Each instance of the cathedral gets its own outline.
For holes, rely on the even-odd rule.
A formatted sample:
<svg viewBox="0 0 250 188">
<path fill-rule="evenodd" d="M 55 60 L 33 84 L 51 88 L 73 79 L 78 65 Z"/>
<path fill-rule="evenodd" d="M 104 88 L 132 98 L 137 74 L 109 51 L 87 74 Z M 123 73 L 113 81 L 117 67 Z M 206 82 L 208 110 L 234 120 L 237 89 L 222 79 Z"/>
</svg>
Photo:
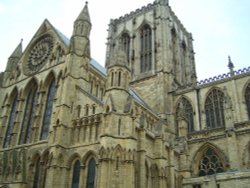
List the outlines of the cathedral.
<svg viewBox="0 0 250 188">
<path fill-rule="evenodd" d="M 42 23 L 24 51 L 20 42 L 9 57 L 5 71 L 0 74 L 0 187 L 5 188 L 201 188 L 250 188 L 250 67 L 234 71 L 233 62 L 228 58 L 228 73 L 197 81 L 192 34 L 188 32 L 172 10 L 167 0 L 152 0 L 153 2 L 116 19 L 111 19 L 108 27 L 105 69 L 91 55 L 91 42 L 89 38 L 92 26 L 87 2 L 75 20 L 71 37 L 67 38 L 46 19 Z"/>
</svg>

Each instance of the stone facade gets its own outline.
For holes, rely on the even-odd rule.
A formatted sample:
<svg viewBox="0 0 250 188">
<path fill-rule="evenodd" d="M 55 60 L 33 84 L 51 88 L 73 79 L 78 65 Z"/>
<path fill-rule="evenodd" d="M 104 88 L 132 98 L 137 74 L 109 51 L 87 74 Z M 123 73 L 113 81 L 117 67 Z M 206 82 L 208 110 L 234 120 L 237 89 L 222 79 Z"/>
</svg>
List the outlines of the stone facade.
<svg viewBox="0 0 250 188">
<path fill-rule="evenodd" d="M 156 0 L 152 3 L 117 19 L 112 20 L 109 24 L 106 61 L 106 68 L 101 67 L 91 56 L 89 35 L 91 30 L 91 23 L 87 3 L 75 21 L 72 35 L 69 40 L 47 20 L 44 21 L 25 50 L 22 51 L 22 40 L 8 60 L 6 70 L 0 74 L 0 186 L 5 188 L 52 187 L 122 188 L 126 187 L 149 188 L 220 188 L 231 187 L 248 188 L 250 183 L 250 68 L 234 71 L 233 64 L 229 58 L 229 73 L 198 82 L 196 76 L 192 36 L 183 26 L 169 6 L 167 0 Z"/>
</svg>

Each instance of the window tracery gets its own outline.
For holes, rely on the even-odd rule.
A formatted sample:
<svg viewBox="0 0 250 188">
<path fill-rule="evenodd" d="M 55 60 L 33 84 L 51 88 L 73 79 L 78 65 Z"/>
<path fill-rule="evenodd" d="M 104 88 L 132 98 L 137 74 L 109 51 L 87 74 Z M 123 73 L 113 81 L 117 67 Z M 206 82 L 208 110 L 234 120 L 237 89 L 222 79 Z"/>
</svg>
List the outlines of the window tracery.
<svg viewBox="0 0 250 188">
<path fill-rule="evenodd" d="M 204 153 L 200 162 L 199 167 L 199 176 L 203 176 L 210 175 L 217 173 L 220 173 L 225 171 L 223 165 L 222 161 L 212 148 L 208 148 Z"/>
<path fill-rule="evenodd" d="M 145 25 L 141 30 L 140 37 L 140 46 L 141 44 L 140 51 L 140 64 L 141 72 L 146 72 L 152 69 L 152 33 L 151 29 L 149 25 Z"/>
<path fill-rule="evenodd" d="M 205 105 L 206 123 L 207 129 L 211 129 L 215 128 L 224 127 L 225 125 L 224 106 L 223 108 L 224 98 L 224 93 L 217 89 L 213 89 L 207 97 L 206 102 L 205 100 Z"/>
</svg>

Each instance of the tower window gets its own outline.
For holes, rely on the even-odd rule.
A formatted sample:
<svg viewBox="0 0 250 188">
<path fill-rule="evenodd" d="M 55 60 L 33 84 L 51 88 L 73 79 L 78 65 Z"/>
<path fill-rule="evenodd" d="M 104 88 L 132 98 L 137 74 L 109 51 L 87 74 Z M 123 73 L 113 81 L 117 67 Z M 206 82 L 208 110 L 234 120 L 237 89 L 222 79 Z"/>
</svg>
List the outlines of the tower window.
<svg viewBox="0 0 250 188">
<path fill-rule="evenodd" d="M 127 61 L 129 64 L 130 50 L 130 39 L 129 34 L 125 33 L 123 33 L 122 36 L 121 41 L 122 39 L 122 42 L 123 48 L 127 56 Z"/>
<path fill-rule="evenodd" d="M 145 25 L 141 30 L 140 37 L 140 51 L 140 64 L 141 72 L 146 72 L 151 70 L 152 68 L 152 33 L 151 29 L 149 25 Z"/>
<path fill-rule="evenodd" d="M 225 121 L 223 104 L 224 98 L 224 93 L 217 89 L 213 89 L 207 97 L 206 101 L 205 102 L 206 123 L 208 129 L 211 129 L 225 126 Z"/>
</svg>

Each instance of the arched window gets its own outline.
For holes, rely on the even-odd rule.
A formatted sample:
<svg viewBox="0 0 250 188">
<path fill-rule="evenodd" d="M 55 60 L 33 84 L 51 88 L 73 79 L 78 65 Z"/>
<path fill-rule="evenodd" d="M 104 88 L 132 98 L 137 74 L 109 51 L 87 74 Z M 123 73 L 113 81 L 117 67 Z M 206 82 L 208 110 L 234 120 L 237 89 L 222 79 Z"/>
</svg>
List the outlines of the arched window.
<svg viewBox="0 0 250 188">
<path fill-rule="evenodd" d="M 246 105 L 248 114 L 248 118 L 250 121 L 250 83 L 249 83 L 246 89 L 245 93 L 245 97 Z"/>
<path fill-rule="evenodd" d="M 213 89 L 207 97 L 206 102 L 205 100 L 205 105 L 206 121 L 207 129 L 211 129 L 225 126 L 225 121 L 223 104 L 224 102 L 224 93 L 217 89 Z"/>
<path fill-rule="evenodd" d="M 11 143 L 13 129 L 16 116 L 16 114 L 18 103 L 18 97 L 17 93 L 16 93 L 13 98 L 13 99 L 11 107 L 11 111 L 9 117 L 6 133 L 3 146 L 4 148 L 8 147 Z"/>
<path fill-rule="evenodd" d="M 145 25 L 141 30 L 140 37 L 140 46 L 140 64 L 141 72 L 146 72 L 150 70 L 151 70 L 152 66 L 152 33 L 151 29 L 149 25 Z"/>
<path fill-rule="evenodd" d="M 80 162 L 78 159 L 76 162 L 75 160 L 75 163 L 73 167 L 73 171 L 72 182 L 71 188 L 77 188 L 79 187 L 80 179 L 80 171 L 81 167 Z"/>
<path fill-rule="evenodd" d="M 21 131 L 19 139 L 19 144 L 22 144 L 29 143 L 30 139 L 30 133 L 32 125 L 34 121 L 35 113 L 35 109 L 37 102 L 37 85 L 34 81 L 31 85 L 27 98 L 27 100 L 25 108 L 23 120 L 22 124 Z"/>
<path fill-rule="evenodd" d="M 118 86 L 121 86 L 121 72 L 119 70 L 118 77 Z"/>
<path fill-rule="evenodd" d="M 40 157 L 36 160 L 35 168 L 34 179 L 33 184 L 33 188 L 39 188 L 40 171 L 41 169 Z"/>
<path fill-rule="evenodd" d="M 210 148 L 206 149 L 200 161 L 199 166 L 199 174 L 197 175 L 202 176 L 211 175 L 216 173 L 220 173 L 225 171 L 221 160 L 214 150 L 213 149 L 209 147 Z"/>
<path fill-rule="evenodd" d="M 114 72 L 112 72 L 111 75 L 111 86 L 114 86 Z"/>
<path fill-rule="evenodd" d="M 94 158 L 90 159 L 90 160 L 88 164 L 88 168 L 87 181 L 86 188 L 94 188 L 95 184 L 96 168 L 96 163 Z"/>
<path fill-rule="evenodd" d="M 121 38 L 124 51 L 125 51 L 127 57 L 127 61 L 129 64 L 130 50 L 130 38 L 128 33 L 123 33 L 122 36 L 122 38 Z"/>
<path fill-rule="evenodd" d="M 190 103 L 187 99 L 183 97 L 179 103 L 176 110 L 176 115 L 177 119 L 180 118 L 185 118 L 183 119 L 187 122 L 188 126 L 188 132 L 190 132 L 194 131 L 194 124 L 193 115 L 194 117 L 192 105 Z"/>
<path fill-rule="evenodd" d="M 46 103 L 44 115 L 43 119 L 43 123 L 41 133 L 41 140 L 46 140 L 49 132 L 49 127 L 51 120 L 52 113 L 53 107 L 53 102 L 56 91 L 56 84 L 55 79 L 53 79 L 50 84 L 48 90 Z"/>
</svg>

